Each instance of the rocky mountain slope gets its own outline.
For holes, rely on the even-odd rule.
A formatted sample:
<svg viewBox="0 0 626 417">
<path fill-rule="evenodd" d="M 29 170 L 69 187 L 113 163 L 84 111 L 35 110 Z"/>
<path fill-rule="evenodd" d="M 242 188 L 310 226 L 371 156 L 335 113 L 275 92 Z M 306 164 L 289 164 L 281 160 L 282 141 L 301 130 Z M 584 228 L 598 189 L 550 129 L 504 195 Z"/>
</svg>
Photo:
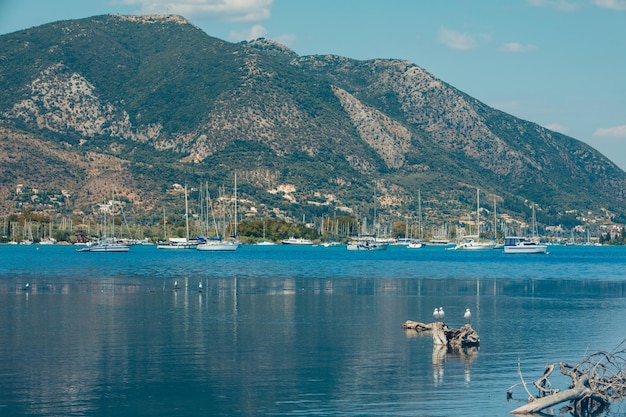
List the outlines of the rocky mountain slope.
<svg viewBox="0 0 626 417">
<path fill-rule="evenodd" d="M 340 206 L 362 211 L 374 206 L 400 217 L 414 213 L 419 189 L 426 196 L 433 216 L 457 215 L 475 206 L 475 188 L 486 194 L 485 201 L 497 200 L 500 211 L 526 215 L 531 201 L 552 221 L 570 210 L 617 216 L 626 212 L 626 174 L 608 159 L 584 143 L 493 109 L 445 83 L 413 63 L 397 60 L 359 61 L 337 56 L 299 56 L 280 44 L 265 39 L 235 44 L 212 38 L 179 16 L 105 16 L 58 22 L 0 36 L 0 135 L 2 167 L 0 193 L 5 214 L 15 210 L 17 184 L 68 196 L 62 208 L 87 212 L 113 188 L 139 212 L 159 211 L 173 183 L 199 184 L 207 180 L 215 193 L 218 187 L 231 187 L 235 170 L 247 211 L 272 210 L 294 217 L 332 212 Z"/>
</svg>

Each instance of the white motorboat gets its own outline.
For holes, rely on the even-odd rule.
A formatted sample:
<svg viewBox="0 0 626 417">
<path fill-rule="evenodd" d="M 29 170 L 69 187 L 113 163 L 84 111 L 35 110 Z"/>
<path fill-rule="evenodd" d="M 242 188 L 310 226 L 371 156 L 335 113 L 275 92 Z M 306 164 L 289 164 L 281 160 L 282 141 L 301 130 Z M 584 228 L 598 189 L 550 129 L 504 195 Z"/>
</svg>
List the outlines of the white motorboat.
<svg viewBox="0 0 626 417">
<path fill-rule="evenodd" d="M 407 246 L 408 249 L 418 249 L 423 247 L 425 245 L 420 241 L 411 241 Z"/>
<path fill-rule="evenodd" d="M 312 245 L 313 243 L 311 240 L 303 238 L 296 238 L 292 236 L 288 239 L 286 239 L 282 240 L 282 244 L 289 245 Z"/>
<path fill-rule="evenodd" d="M 383 242 L 377 241 L 374 236 L 367 235 L 363 235 L 352 241 L 347 245 L 347 250 L 365 250 L 369 251 L 374 250 L 386 250 L 389 245 L 389 242 Z"/>
<path fill-rule="evenodd" d="M 184 238 L 168 238 L 168 240 L 164 242 L 157 243 L 157 249 L 175 249 L 173 250 L 182 249 L 194 249 L 198 246 L 199 242 L 195 240 Z"/>
<path fill-rule="evenodd" d="M 547 254 L 547 245 L 540 244 L 530 239 L 523 237 L 512 236 L 510 237 L 505 237 L 505 243 L 503 248 L 504 254 Z"/>
<path fill-rule="evenodd" d="M 87 246 L 77 249 L 78 252 L 129 252 L 130 246 L 125 244 L 119 243 L 111 239 L 101 239 Z"/>
<path fill-rule="evenodd" d="M 496 246 L 496 242 L 483 242 L 475 240 L 472 238 L 466 238 L 464 241 L 458 244 L 453 248 L 449 249 L 456 250 L 491 250 Z"/>
<path fill-rule="evenodd" d="M 238 249 L 240 242 L 235 239 L 229 239 L 225 240 L 219 239 L 208 239 L 201 243 L 196 246 L 196 250 L 203 251 L 234 251 Z"/>
</svg>

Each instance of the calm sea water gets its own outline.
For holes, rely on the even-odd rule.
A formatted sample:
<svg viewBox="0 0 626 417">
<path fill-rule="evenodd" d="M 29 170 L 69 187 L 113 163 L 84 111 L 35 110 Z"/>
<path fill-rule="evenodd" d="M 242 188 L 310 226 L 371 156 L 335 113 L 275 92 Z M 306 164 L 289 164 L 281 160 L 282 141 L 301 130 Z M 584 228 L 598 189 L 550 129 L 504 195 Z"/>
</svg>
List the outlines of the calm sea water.
<svg viewBox="0 0 626 417">
<path fill-rule="evenodd" d="M 505 255 L 499 252 L 457 252 L 431 246 L 417 251 L 395 246 L 384 252 L 349 252 L 345 248 L 245 246 L 233 253 L 158 250 L 154 247 L 135 246 L 126 254 L 77 253 L 71 246 L 0 246 L 0 416 L 505 416 L 521 404 L 527 394 L 516 390 L 513 401 L 506 399 L 506 389 L 518 382 L 518 359 L 526 380 L 537 380 L 547 363 L 563 361 L 574 364 L 592 351 L 614 349 L 626 336 L 626 247 L 551 247 L 549 255 Z M 431 337 L 400 329 L 406 319 L 431 322 L 433 308 L 443 306 L 448 326 L 461 327 L 466 307 L 472 310 L 472 325 L 482 337 L 480 349 L 462 354 L 434 350 Z M 607 416 L 625 415 L 626 405 L 614 404 Z M 555 374 L 552 383 L 565 389 L 568 380 Z"/>
</svg>

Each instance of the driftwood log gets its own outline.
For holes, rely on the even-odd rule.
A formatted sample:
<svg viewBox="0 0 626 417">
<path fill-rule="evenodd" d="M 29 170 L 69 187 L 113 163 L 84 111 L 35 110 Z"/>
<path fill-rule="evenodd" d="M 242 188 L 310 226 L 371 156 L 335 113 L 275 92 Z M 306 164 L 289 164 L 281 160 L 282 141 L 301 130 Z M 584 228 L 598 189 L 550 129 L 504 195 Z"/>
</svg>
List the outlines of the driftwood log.
<svg viewBox="0 0 626 417">
<path fill-rule="evenodd" d="M 555 364 L 547 366 L 541 378 L 532 384 L 540 391 L 538 397 L 533 396 L 528 390 L 527 386 L 531 384 L 524 381 L 518 361 L 518 370 L 520 375 L 521 383 L 515 385 L 507 390 L 507 397 L 512 399 L 512 389 L 519 385 L 523 386 L 529 396 L 528 403 L 513 410 L 511 414 L 529 414 L 538 413 L 555 405 L 567 402 L 568 404 L 565 410 L 575 416 L 582 416 L 597 415 L 607 409 L 612 401 L 623 400 L 626 396 L 626 349 L 616 350 L 624 345 L 626 338 L 614 351 L 608 352 L 600 351 L 587 356 L 580 362 L 573 366 L 563 363 L 559 363 L 560 372 L 564 375 L 570 377 L 572 381 L 568 389 L 562 391 L 550 388 L 550 384 L 548 378 L 555 368 Z"/>
<path fill-rule="evenodd" d="M 433 336 L 433 342 L 435 346 L 446 346 L 452 349 L 459 349 L 469 347 L 474 347 L 479 346 L 480 339 L 477 333 L 469 323 L 458 329 L 448 328 L 446 324 L 442 322 L 424 323 L 408 320 L 401 327 L 406 330 L 413 330 L 417 332 L 432 332 Z"/>
</svg>

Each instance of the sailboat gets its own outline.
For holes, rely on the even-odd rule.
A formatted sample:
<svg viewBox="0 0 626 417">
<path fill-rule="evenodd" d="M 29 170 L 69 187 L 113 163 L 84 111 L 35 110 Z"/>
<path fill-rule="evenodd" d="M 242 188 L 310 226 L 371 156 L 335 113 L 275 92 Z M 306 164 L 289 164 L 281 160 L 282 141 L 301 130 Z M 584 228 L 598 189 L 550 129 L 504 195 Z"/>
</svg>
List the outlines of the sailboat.
<svg viewBox="0 0 626 417">
<path fill-rule="evenodd" d="M 480 199 L 479 190 L 477 187 L 477 197 L 476 230 L 476 235 L 466 235 L 464 241 L 456 245 L 452 250 L 490 250 L 495 248 L 496 242 L 483 242 L 479 240 L 480 222 Z"/>
<path fill-rule="evenodd" d="M 157 243 L 157 249 L 195 249 L 198 245 L 198 241 L 190 239 L 189 225 L 187 185 L 186 184 L 184 189 L 185 195 L 185 208 L 186 230 L 186 237 L 182 238 L 176 237 L 166 238 L 166 241 Z M 164 217 L 164 229 L 165 227 L 165 215 Z"/>
<path fill-rule="evenodd" d="M 497 241 L 497 232 L 498 228 L 497 223 L 497 218 L 496 199 L 494 195 L 494 238 L 496 241 L 496 245 L 495 243 L 494 249 L 503 249 L 504 245 L 504 243 L 500 242 Z"/>
<path fill-rule="evenodd" d="M 263 225 L 263 238 L 255 245 L 264 246 L 273 246 L 277 244 L 273 242 L 266 240 L 266 225 L 264 220 Z"/>
<path fill-rule="evenodd" d="M 119 243 L 115 237 L 114 226 L 114 217 L 111 213 L 111 217 L 110 226 L 107 217 L 107 210 L 103 210 L 103 214 L 104 220 L 102 226 L 102 233 L 103 237 L 101 237 L 95 242 L 88 243 L 88 245 L 76 250 L 79 252 L 102 252 L 119 253 L 128 252 L 130 248 L 128 244 Z M 109 207 L 112 208 L 115 200 L 114 194 L 112 202 Z M 107 231 L 110 227 L 110 232 Z"/>
<path fill-rule="evenodd" d="M 424 245 L 422 242 L 422 224 L 421 201 L 421 190 L 419 190 L 418 193 L 418 216 L 419 236 L 417 240 L 415 240 L 411 239 L 407 247 L 407 248 L 412 249 L 418 249 L 423 247 Z"/>
<path fill-rule="evenodd" d="M 237 176 L 235 171 L 234 184 L 234 208 L 233 237 L 228 239 L 223 239 L 219 234 L 216 238 L 208 239 L 204 239 L 204 241 L 197 245 L 196 249 L 199 251 L 236 251 L 238 248 L 240 243 L 237 237 L 237 215 L 238 217 L 237 208 Z M 226 229 L 226 220 L 224 217 L 224 236 Z"/>
</svg>

